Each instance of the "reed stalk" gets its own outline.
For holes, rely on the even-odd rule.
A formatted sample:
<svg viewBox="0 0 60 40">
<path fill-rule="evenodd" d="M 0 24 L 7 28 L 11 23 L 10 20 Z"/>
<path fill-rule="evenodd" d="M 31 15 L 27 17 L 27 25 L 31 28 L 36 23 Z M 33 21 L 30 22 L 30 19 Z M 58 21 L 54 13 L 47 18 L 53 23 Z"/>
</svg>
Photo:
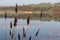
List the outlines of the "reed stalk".
<svg viewBox="0 0 60 40">
<path fill-rule="evenodd" d="M 30 21 L 30 17 L 28 15 L 27 20 L 27 25 L 29 25 Z"/>
</svg>

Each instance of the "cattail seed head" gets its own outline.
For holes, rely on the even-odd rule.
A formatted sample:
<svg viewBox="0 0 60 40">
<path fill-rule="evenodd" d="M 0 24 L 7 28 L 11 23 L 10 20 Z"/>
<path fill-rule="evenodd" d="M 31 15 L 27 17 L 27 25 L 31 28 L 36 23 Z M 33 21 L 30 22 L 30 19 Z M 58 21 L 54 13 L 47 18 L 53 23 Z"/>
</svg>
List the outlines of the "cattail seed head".
<svg viewBox="0 0 60 40">
<path fill-rule="evenodd" d="M 14 28 L 17 24 L 17 17 L 15 17 L 14 20 Z"/>
<path fill-rule="evenodd" d="M 15 16 L 14 21 L 16 24 L 17 22 L 17 16 Z"/>
<path fill-rule="evenodd" d="M 40 17 L 41 19 L 42 17 L 42 12 L 41 10 Z"/>
<path fill-rule="evenodd" d="M 17 14 L 18 8 L 17 4 L 16 3 L 15 11 Z"/>
<path fill-rule="evenodd" d="M 16 25 L 18 24 L 14 23 L 14 27 L 16 27 Z"/>
<path fill-rule="evenodd" d="M 12 30 L 12 20 L 10 23 L 10 27 Z"/>
<path fill-rule="evenodd" d="M 27 25 L 29 25 L 30 19 L 29 15 L 27 18 Z"/>
<path fill-rule="evenodd" d="M 7 17 L 7 13 L 5 11 L 5 20 Z"/>
</svg>

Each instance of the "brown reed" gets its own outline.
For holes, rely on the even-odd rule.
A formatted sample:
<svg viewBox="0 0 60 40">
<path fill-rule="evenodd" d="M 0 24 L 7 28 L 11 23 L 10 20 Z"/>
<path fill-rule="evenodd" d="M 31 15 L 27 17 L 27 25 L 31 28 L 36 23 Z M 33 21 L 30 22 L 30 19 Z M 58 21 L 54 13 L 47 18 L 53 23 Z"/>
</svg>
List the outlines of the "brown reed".
<svg viewBox="0 0 60 40">
<path fill-rule="evenodd" d="M 10 27 L 12 30 L 12 20 L 10 23 Z"/>
<path fill-rule="evenodd" d="M 15 11 L 17 14 L 18 8 L 17 4 L 16 3 Z"/>
<path fill-rule="evenodd" d="M 40 17 L 41 19 L 43 15 L 41 10 Z"/>
<path fill-rule="evenodd" d="M 5 12 L 5 20 L 7 17 L 7 12 Z"/>
<path fill-rule="evenodd" d="M 17 15 L 14 19 L 14 28 L 17 24 Z"/>
<path fill-rule="evenodd" d="M 15 29 L 16 31 L 15 27 L 17 26 L 17 16 L 15 16 L 14 21 L 14 35 L 15 33 Z M 16 36 L 15 39 L 16 40 Z"/>
<path fill-rule="evenodd" d="M 5 40 L 6 40 L 6 24 L 7 12 L 5 12 Z"/>
<path fill-rule="evenodd" d="M 17 16 L 15 16 L 14 22 L 18 23 L 17 22 Z"/>
<path fill-rule="evenodd" d="M 28 15 L 27 20 L 27 25 L 29 25 L 30 21 L 30 17 Z"/>
<path fill-rule="evenodd" d="M 18 24 L 14 23 L 14 27 L 16 27 L 16 25 Z"/>
</svg>

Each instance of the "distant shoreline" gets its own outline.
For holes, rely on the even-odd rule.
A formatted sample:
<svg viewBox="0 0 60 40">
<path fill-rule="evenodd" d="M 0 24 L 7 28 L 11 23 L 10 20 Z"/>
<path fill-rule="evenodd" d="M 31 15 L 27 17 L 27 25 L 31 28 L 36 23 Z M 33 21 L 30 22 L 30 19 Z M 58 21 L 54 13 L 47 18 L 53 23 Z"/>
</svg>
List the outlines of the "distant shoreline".
<svg viewBox="0 0 60 40">
<path fill-rule="evenodd" d="M 51 14 L 43 13 L 43 15 L 41 19 L 40 18 L 40 13 L 35 13 L 37 14 L 33 13 L 27 14 L 29 13 L 25 14 L 27 13 L 14 13 L 16 12 L 12 13 L 8 13 L 7 11 L 7 18 L 13 18 L 17 15 L 18 15 L 17 18 L 20 19 L 27 19 L 28 16 L 30 16 L 30 19 L 35 20 L 56 20 L 60 21 L 60 18 L 58 17 L 54 17 L 53 14 Z M 4 13 L 0 13 L 0 18 L 4 18 L 5 14 Z"/>
</svg>

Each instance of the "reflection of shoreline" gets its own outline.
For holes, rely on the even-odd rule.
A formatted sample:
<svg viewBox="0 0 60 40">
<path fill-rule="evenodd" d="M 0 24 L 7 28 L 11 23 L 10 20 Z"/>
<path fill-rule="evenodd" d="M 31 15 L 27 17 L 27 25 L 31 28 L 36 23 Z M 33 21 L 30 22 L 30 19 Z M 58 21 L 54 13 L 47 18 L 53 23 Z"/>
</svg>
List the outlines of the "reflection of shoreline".
<svg viewBox="0 0 60 40">
<path fill-rule="evenodd" d="M 33 12 L 32 14 L 17 14 L 18 16 L 17 16 L 19 19 L 26 19 L 27 18 L 27 16 L 30 16 L 30 18 L 31 20 L 40 20 L 40 14 L 34 14 Z M 51 18 L 51 15 L 48 14 L 42 14 L 45 15 L 45 16 L 42 16 L 42 19 L 41 20 L 51 20 L 52 18 Z M 14 16 L 16 16 L 16 14 L 15 13 L 14 14 L 12 13 L 11 15 L 10 13 L 7 13 L 7 16 L 8 18 L 14 18 Z M 0 14 L 0 18 L 4 18 L 4 14 Z M 46 16 L 47 15 L 47 16 Z"/>
<path fill-rule="evenodd" d="M 17 16 L 19 20 L 20 19 L 26 19 L 28 15 L 29 17 L 30 15 L 30 19 L 33 20 L 40 20 L 40 14 L 36 14 L 32 13 L 34 14 L 17 14 L 19 16 Z M 49 14 L 44 14 L 44 12 L 41 20 L 46 21 L 55 20 L 59 21 L 60 19 L 60 18 L 53 18 L 55 17 Z M 16 14 L 14 14 L 7 13 L 7 17 L 10 18 L 15 18 L 13 17 L 17 15 Z M 0 18 L 4 18 L 4 14 L 0 14 Z"/>
</svg>

